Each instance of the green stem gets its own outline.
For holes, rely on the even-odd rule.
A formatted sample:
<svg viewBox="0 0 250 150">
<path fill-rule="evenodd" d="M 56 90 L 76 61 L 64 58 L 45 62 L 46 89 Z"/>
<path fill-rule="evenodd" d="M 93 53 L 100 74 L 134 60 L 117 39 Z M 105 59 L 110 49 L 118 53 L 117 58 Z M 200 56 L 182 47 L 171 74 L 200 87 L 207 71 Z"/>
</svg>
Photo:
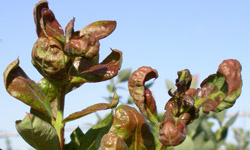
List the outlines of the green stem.
<svg viewBox="0 0 250 150">
<path fill-rule="evenodd" d="M 60 150 L 63 150 L 64 142 L 64 125 L 62 121 L 63 121 L 63 117 L 64 107 L 65 93 L 66 95 L 65 90 L 67 88 L 63 87 L 59 89 L 57 89 L 57 113 L 55 127 L 57 134 L 59 138 L 60 144 Z"/>
</svg>

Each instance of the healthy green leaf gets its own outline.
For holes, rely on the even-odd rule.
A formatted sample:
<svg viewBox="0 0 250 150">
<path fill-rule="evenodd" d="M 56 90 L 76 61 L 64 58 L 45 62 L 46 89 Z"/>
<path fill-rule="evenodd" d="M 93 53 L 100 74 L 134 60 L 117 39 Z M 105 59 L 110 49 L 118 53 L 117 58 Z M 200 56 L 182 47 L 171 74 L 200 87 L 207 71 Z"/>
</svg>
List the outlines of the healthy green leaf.
<svg viewBox="0 0 250 150">
<path fill-rule="evenodd" d="M 5 87 L 9 94 L 14 97 L 26 104 L 32 107 L 32 108 L 44 113 L 45 114 L 50 117 L 52 116 L 52 113 L 49 101 L 45 95 L 43 93 L 37 84 L 27 76 L 23 70 L 19 66 L 19 60 L 17 59 L 11 63 L 6 69 L 4 73 L 4 79 Z"/>
<path fill-rule="evenodd" d="M 109 132 L 111 126 L 113 121 L 113 113 L 111 112 L 107 117 L 96 125 L 92 127 L 92 128 L 87 131 L 84 137 L 81 141 L 80 150 L 96 150 L 98 149 L 100 145 L 101 139 L 107 132 Z"/>
<path fill-rule="evenodd" d="M 65 147 L 66 150 L 80 150 L 80 144 L 82 143 L 80 143 L 83 138 L 84 138 L 84 134 L 78 126 L 71 134 L 70 136 L 71 140 L 70 143 L 66 144 Z"/>
<path fill-rule="evenodd" d="M 128 81 L 129 78 L 131 73 L 131 69 L 125 69 L 121 71 L 120 71 L 118 75 L 118 78 L 117 83 L 122 82 Z"/>
<path fill-rule="evenodd" d="M 181 144 L 175 147 L 174 146 L 174 150 L 187 150 L 187 148 L 190 150 L 195 150 L 195 146 L 196 142 L 195 144 L 192 139 L 188 136 L 187 136 L 184 142 Z"/>
<path fill-rule="evenodd" d="M 16 127 L 18 132 L 26 142 L 30 144 L 33 147 L 38 150 L 59 150 L 59 139 L 57 135 L 56 130 L 48 123 L 31 114 L 27 114 L 23 121 L 19 120 L 20 121 L 16 121 Z"/>
<path fill-rule="evenodd" d="M 226 112 L 224 109 L 224 111 L 217 113 L 213 113 L 213 117 L 217 119 L 221 127 L 223 123 L 226 116 Z"/>
</svg>

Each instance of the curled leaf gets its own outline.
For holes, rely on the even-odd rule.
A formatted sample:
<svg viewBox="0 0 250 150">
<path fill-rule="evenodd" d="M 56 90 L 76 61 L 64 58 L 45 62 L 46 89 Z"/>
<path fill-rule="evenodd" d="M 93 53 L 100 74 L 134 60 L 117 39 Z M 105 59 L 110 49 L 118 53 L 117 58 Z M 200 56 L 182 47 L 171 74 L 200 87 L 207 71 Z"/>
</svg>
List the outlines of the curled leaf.
<svg viewBox="0 0 250 150">
<path fill-rule="evenodd" d="M 101 21 L 97 21 L 90 24 L 83 28 L 80 32 L 80 36 L 86 35 L 89 34 L 94 36 L 95 38 L 100 39 L 104 38 L 113 32 L 116 26 L 116 21 L 108 21 L 105 20 Z"/>
<path fill-rule="evenodd" d="M 62 28 L 56 19 L 53 13 L 48 7 L 48 2 L 44 1 L 42 1 L 37 4 L 36 5 L 34 9 L 34 19 L 37 27 L 37 31 L 38 37 L 50 37 L 54 38 L 63 43 L 64 41 L 64 33 Z"/>
<path fill-rule="evenodd" d="M 34 8 L 33 13 L 34 17 L 34 21 L 36 25 L 36 30 L 38 37 L 43 37 L 45 36 L 43 30 L 42 32 L 42 28 L 45 28 L 43 27 L 45 26 L 41 27 L 40 21 L 42 17 L 41 14 L 42 9 L 44 8 L 48 8 L 48 2 L 46 1 L 41 1 L 37 3 Z"/>
<path fill-rule="evenodd" d="M 74 26 L 75 18 L 73 18 L 67 25 L 65 29 L 65 38 L 67 44 L 73 35 L 74 33 Z"/>
<path fill-rule="evenodd" d="M 31 114 L 27 114 L 25 118 L 22 120 L 16 121 L 16 127 L 18 132 L 27 143 L 28 143 L 34 148 L 38 150 L 59 150 L 59 139 L 57 135 L 56 131 L 50 124 Z"/>
<path fill-rule="evenodd" d="M 122 139 L 118 137 L 116 133 L 112 131 L 109 132 L 102 137 L 100 147 L 101 145 L 101 150 L 128 150 L 128 148 L 126 144 Z"/>
<path fill-rule="evenodd" d="M 52 114 L 50 104 L 47 98 L 43 93 L 37 84 L 27 76 L 23 70 L 19 66 L 19 60 L 17 59 L 11 63 L 6 69 L 4 73 L 4 79 L 5 87 L 9 94 L 14 97 L 26 104 L 50 117 L 52 116 Z"/>
<path fill-rule="evenodd" d="M 91 59 L 97 55 L 98 55 L 99 51 L 100 42 L 99 44 L 99 42 L 94 36 L 90 35 L 83 35 L 85 36 L 77 37 L 73 37 L 64 47 L 64 53 L 69 56 L 76 57 L 84 57 L 88 59 Z"/>
<path fill-rule="evenodd" d="M 46 78 L 53 82 L 61 84 L 68 81 L 67 77 L 68 79 L 67 70 L 67 64 L 69 60 L 68 60 L 67 56 L 65 56 L 62 50 L 60 43 L 56 40 L 52 38 L 39 38 L 34 45 L 32 51 L 32 63 L 41 74 L 42 75 Z"/>
<path fill-rule="evenodd" d="M 110 103 L 110 104 L 105 103 L 101 103 L 90 106 L 86 108 L 81 111 L 76 112 L 71 114 L 63 120 L 64 123 L 69 121 L 74 120 L 87 115 L 101 110 L 105 110 L 116 107 L 119 101 L 119 97 L 116 93 L 115 91 L 112 99 Z"/>
<path fill-rule="evenodd" d="M 104 81 L 110 79 L 114 77 L 118 74 L 118 70 L 120 69 L 122 60 L 122 52 L 118 50 L 112 50 L 112 51 L 109 56 L 104 59 L 102 63 L 95 65 L 89 68 L 89 69 L 79 73 L 78 75 L 75 75 L 71 81 L 71 83 L 75 83 L 80 84 L 87 82 L 97 82 Z"/>
<path fill-rule="evenodd" d="M 153 78 L 157 78 L 158 76 L 158 74 L 156 70 L 151 68 L 152 67 L 147 67 L 143 66 L 145 67 L 141 67 L 134 72 L 132 74 L 128 82 L 128 86 L 130 94 L 133 98 L 135 103 L 140 110 L 142 114 L 150 120 L 150 115 L 147 111 L 147 108 L 149 108 L 151 113 L 155 115 L 155 117 L 157 112 L 156 110 L 156 106 L 155 101 L 150 90 L 145 87 L 145 82 Z"/>
<path fill-rule="evenodd" d="M 188 69 L 184 69 L 186 70 L 178 71 L 177 75 L 178 73 L 178 78 L 176 80 L 177 91 L 180 93 L 184 92 L 188 90 L 191 84 L 192 80 L 192 75 L 191 75 L 189 70 Z"/>
<path fill-rule="evenodd" d="M 241 92 L 242 85 L 241 72 L 241 66 L 239 62 L 236 60 L 231 59 L 227 60 L 224 60 L 220 65 L 216 74 L 211 75 L 207 78 L 201 83 L 201 88 L 194 90 L 196 89 L 191 89 L 186 92 L 186 94 L 190 94 L 194 98 L 195 102 L 195 106 L 197 109 L 202 108 L 205 113 L 209 113 L 211 111 L 219 112 L 223 110 L 231 107 L 239 96 Z"/>
<path fill-rule="evenodd" d="M 187 127 L 185 123 L 181 120 L 176 120 L 171 117 L 169 117 L 165 122 L 161 123 L 159 135 L 159 140 L 166 146 L 175 146 L 180 144 L 185 140 L 186 136 L 186 129 Z"/>
<path fill-rule="evenodd" d="M 126 105 L 120 105 L 120 106 L 116 108 L 115 113 L 114 120 L 112 126 L 111 131 L 114 131 L 117 135 L 119 137 L 126 143 L 130 150 L 131 149 L 151 150 L 155 150 L 155 146 L 154 137 L 147 123 L 144 118 L 136 109 Z"/>
</svg>

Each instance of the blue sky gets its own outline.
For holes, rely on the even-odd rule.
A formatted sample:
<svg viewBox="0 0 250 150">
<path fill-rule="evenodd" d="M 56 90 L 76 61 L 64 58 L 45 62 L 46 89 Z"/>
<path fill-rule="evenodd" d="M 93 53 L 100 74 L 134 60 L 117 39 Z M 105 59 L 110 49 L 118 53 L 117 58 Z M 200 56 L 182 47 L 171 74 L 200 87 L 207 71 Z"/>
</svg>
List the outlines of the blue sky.
<svg viewBox="0 0 250 150">
<path fill-rule="evenodd" d="M 79 30 L 86 25 L 97 20 L 117 20 L 117 28 L 111 35 L 101 41 L 100 53 L 102 61 L 110 52 L 109 47 L 123 51 L 123 62 L 122 69 L 131 68 L 134 70 L 141 66 L 150 66 L 158 70 L 159 76 L 151 90 L 153 91 L 158 107 L 158 111 L 162 112 L 169 97 L 165 86 L 165 79 L 175 80 L 177 71 L 188 68 L 194 74 L 199 74 L 201 81 L 210 74 L 215 73 L 219 64 L 225 59 L 238 59 L 242 65 L 243 89 L 241 96 L 237 101 L 233 108 L 229 109 L 230 113 L 249 111 L 250 102 L 250 70 L 250 51 L 250 1 L 246 0 L 218 0 L 204 1 L 192 0 L 186 1 L 182 0 L 176 1 L 163 0 L 157 1 L 144 1 L 140 0 L 136 1 L 129 0 L 125 1 L 96 1 L 98 0 L 86 1 L 77 0 L 71 1 L 62 0 L 60 1 L 49 1 L 49 6 L 53 11 L 57 19 L 64 28 L 71 19 L 75 16 L 75 30 Z M 37 81 L 42 77 L 31 64 L 31 51 L 33 44 L 37 39 L 33 17 L 33 8 L 38 1 L 20 1 L 16 0 L 12 1 L 3 0 L 1 3 L 0 16 L 0 48 L 1 54 L 0 65 L 0 72 L 4 72 L 6 66 L 19 56 L 20 61 L 20 65 L 30 78 Z M 66 99 L 65 116 L 95 103 L 106 102 L 102 97 L 108 95 L 105 87 L 108 82 L 87 84 L 67 95 Z M 1 118 L 0 132 L 16 132 L 14 121 L 24 117 L 30 108 L 8 95 L 4 87 L 3 81 L 0 86 L 1 104 L 0 108 Z M 94 124 L 95 118 L 94 114 L 75 122 L 69 123 L 68 127 L 75 127 L 90 121 Z M 24 150 L 29 146 L 20 138 L 12 138 L 15 149 Z M 249 119 L 243 117 L 238 119 L 234 125 L 248 129 Z M 129 92 L 118 91 L 118 94 L 126 97 Z M 4 147 L 4 140 L 0 138 L 0 147 Z M 4 80 L 0 75 L 0 81 Z"/>
</svg>

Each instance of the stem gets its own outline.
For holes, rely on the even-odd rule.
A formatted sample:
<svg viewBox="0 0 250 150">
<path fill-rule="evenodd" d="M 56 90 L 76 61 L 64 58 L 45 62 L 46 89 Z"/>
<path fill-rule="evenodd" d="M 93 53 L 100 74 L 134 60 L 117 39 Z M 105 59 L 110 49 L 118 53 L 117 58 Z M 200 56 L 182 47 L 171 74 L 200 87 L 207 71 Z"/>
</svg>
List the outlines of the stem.
<svg viewBox="0 0 250 150">
<path fill-rule="evenodd" d="M 64 124 L 62 123 L 63 119 L 64 106 L 65 96 L 65 88 L 66 90 L 65 85 L 64 87 L 58 88 L 57 91 L 57 113 L 55 127 L 57 134 L 59 138 L 60 146 L 60 150 L 63 150 L 64 142 Z"/>
</svg>

